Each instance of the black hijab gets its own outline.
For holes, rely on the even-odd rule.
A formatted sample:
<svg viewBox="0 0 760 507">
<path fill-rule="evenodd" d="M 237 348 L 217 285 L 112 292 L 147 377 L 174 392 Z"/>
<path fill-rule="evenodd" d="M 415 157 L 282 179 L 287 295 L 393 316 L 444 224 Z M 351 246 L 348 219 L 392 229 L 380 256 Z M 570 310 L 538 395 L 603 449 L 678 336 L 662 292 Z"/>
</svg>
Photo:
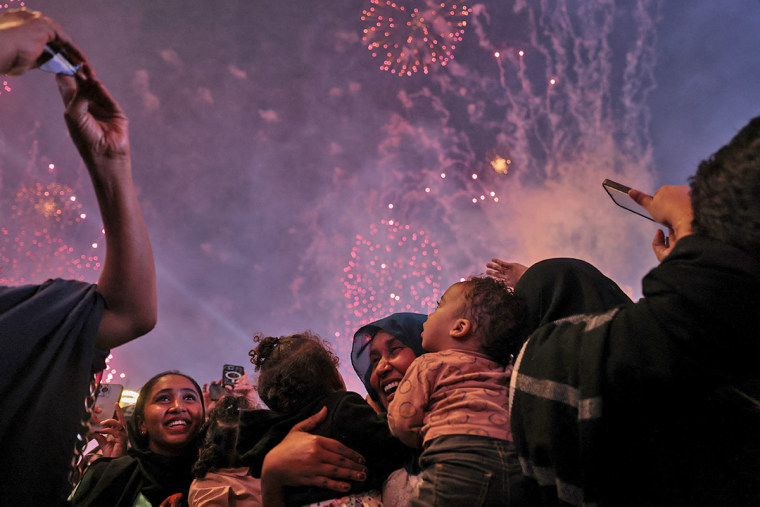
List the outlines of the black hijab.
<svg viewBox="0 0 760 507">
<path fill-rule="evenodd" d="M 607 311 L 617 306 L 632 303 L 631 299 L 622 291 L 616 283 L 604 275 L 592 265 L 582 260 L 570 258 L 554 258 L 538 262 L 530 267 L 523 275 L 515 286 L 515 293 L 526 300 L 526 317 L 521 344 L 534 331 L 543 325 L 556 320 L 578 314 L 593 313 Z"/>
</svg>

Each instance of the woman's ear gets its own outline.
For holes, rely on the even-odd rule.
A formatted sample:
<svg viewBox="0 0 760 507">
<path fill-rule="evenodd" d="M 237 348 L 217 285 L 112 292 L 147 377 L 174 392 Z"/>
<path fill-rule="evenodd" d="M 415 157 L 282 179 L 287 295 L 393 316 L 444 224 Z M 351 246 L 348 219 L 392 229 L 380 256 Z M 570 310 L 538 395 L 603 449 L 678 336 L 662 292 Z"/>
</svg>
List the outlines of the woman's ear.
<svg viewBox="0 0 760 507">
<path fill-rule="evenodd" d="M 450 336 L 455 339 L 460 340 L 468 338 L 472 330 L 472 324 L 470 320 L 465 318 L 458 318 L 454 323 L 450 331 Z"/>
</svg>

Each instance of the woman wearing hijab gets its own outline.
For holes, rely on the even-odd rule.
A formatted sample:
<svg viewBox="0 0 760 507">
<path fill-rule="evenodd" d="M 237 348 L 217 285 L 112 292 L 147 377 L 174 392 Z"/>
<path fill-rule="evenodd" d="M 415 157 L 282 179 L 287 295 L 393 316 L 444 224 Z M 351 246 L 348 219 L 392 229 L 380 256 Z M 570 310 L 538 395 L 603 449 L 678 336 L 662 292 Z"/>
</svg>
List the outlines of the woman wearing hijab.
<svg viewBox="0 0 760 507">
<path fill-rule="evenodd" d="M 182 494 L 182 504 L 186 505 L 188 490 L 193 479 L 192 466 L 198 458 L 199 434 L 205 418 L 205 409 L 200 387 L 194 379 L 175 371 L 167 371 L 154 376 L 141 389 L 128 430 L 131 447 L 127 455 L 119 458 L 101 458 L 90 466 L 72 495 L 71 502 L 74 506 L 100 506 L 105 505 L 119 507 L 159 505 L 170 497 Z"/>
<path fill-rule="evenodd" d="M 416 358 L 425 353 L 422 347 L 421 334 L 427 315 L 413 313 L 396 313 L 362 327 L 355 333 L 352 350 L 352 363 L 357 374 L 364 384 L 369 395 L 381 408 L 384 414 L 409 366 Z M 414 452 L 404 467 L 390 474 L 383 487 L 383 503 L 387 505 L 402 506 L 410 504 L 419 482 L 418 454 Z"/>
<path fill-rule="evenodd" d="M 515 292 L 526 298 L 527 312 L 524 334 L 525 338 L 539 327 L 554 320 L 581 313 L 602 311 L 620 305 L 630 304 L 630 300 L 616 284 L 588 263 L 575 259 L 548 259 L 528 268 L 522 266 L 518 276 L 514 276 Z M 302 423 L 278 446 L 267 455 L 262 474 L 265 489 L 268 481 L 271 486 L 319 484 L 337 491 L 346 491 L 349 481 L 357 481 L 366 472 L 362 456 L 332 440 L 311 435 L 307 432 L 320 421 L 316 416 Z M 395 391 L 396 385 L 412 361 L 424 352 L 421 346 L 422 325 L 428 316 L 418 314 L 398 313 L 359 328 L 354 337 L 352 362 L 370 397 L 385 409 Z M 390 476 L 383 490 L 384 500 L 389 505 L 401 505 L 410 496 L 415 480 L 412 466 Z"/>
</svg>

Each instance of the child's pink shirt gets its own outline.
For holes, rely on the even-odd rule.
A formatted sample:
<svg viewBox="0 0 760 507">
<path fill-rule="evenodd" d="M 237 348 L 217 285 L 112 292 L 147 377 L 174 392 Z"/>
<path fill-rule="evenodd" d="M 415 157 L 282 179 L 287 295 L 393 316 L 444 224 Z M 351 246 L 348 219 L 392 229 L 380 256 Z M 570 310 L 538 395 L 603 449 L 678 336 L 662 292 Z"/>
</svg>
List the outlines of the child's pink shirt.
<svg viewBox="0 0 760 507">
<path fill-rule="evenodd" d="M 512 368 L 495 362 L 484 355 L 474 352 L 454 349 L 420 356 L 411 364 L 396 391 L 388 409 L 388 421 L 392 433 L 410 447 L 420 447 L 434 438 L 445 435 L 476 435 L 512 441 L 508 409 L 508 386 Z"/>
</svg>

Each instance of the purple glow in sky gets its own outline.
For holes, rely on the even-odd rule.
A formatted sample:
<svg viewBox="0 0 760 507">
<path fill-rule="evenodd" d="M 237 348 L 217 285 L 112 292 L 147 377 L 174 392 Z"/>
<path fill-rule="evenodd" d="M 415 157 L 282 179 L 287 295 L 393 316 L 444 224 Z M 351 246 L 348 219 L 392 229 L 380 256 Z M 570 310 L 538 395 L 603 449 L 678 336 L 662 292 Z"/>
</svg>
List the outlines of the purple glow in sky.
<svg viewBox="0 0 760 507">
<path fill-rule="evenodd" d="M 553 255 L 579 257 L 594 263 L 636 297 L 641 276 L 656 263 L 649 246 L 654 226 L 614 206 L 600 186 L 605 177 L 649 191 L 664 183 L 683 184 L 698 164 L 759 112 L 760 1 L 746 0 L 675 2 L 656 1 L 491 0 L 467 3 L 471 11 L 452 60 L 402 79 L 381 69 L 362 40 L 362 12 L 371 0 L 197 1 L 126 2 L 27 0 L 26 5 L 58 20 L 85 50 L 98 74 L 130 115 L 134 174 L 157 260 L 160 323 L 149 335 L 114 351 L 113 366 L 128 375 L 121 381 L 133 390 L 158 370 L 179 369 L 203 382 L 220 377 L 224 362 L 247 366 L 252 333 L 287 334 L 309 329 L 337 343 L 348 387 L 362 393 L 347 356 L 346 322 L 362 321 L 346 304 L 348 287 L 344 278 L 358 239 L 384 233 L 389 220 L 423 232 L 437 248 L 435 273 L 442 289 L 464 276 L 484 272 L 486 261 L 495 256 L 528 264 Z M 16 218 L 12 207 L 20 189 L 57 184 L 70 188 L 88 219 L 67 228 L 50 223 L 50 230 L 80 256 L 102 248 L 96 204 L 86 172 L 66 134 L 60 101 L 51 75 L 35 71 L 18 78 L 0 78 L 0 228 L 45 228 Z M 23 261 L 27 247 L 5 240 L 18 259 L 14 265 L 4 253 L 0 278 L 40 280 L 39 263 Z M 417 261 L 395 267 L 388 285 L 372 285 L 379 297 L 414 297 L 410 284 L 397 288 L 422 268 Z M 95 282 L 98 273 L 90 269 L 81 276 Z M 364 265 L 362 273 L 383 274 Z M 393 252 L 407 252 L 410 240 Z"/>
</svg>

